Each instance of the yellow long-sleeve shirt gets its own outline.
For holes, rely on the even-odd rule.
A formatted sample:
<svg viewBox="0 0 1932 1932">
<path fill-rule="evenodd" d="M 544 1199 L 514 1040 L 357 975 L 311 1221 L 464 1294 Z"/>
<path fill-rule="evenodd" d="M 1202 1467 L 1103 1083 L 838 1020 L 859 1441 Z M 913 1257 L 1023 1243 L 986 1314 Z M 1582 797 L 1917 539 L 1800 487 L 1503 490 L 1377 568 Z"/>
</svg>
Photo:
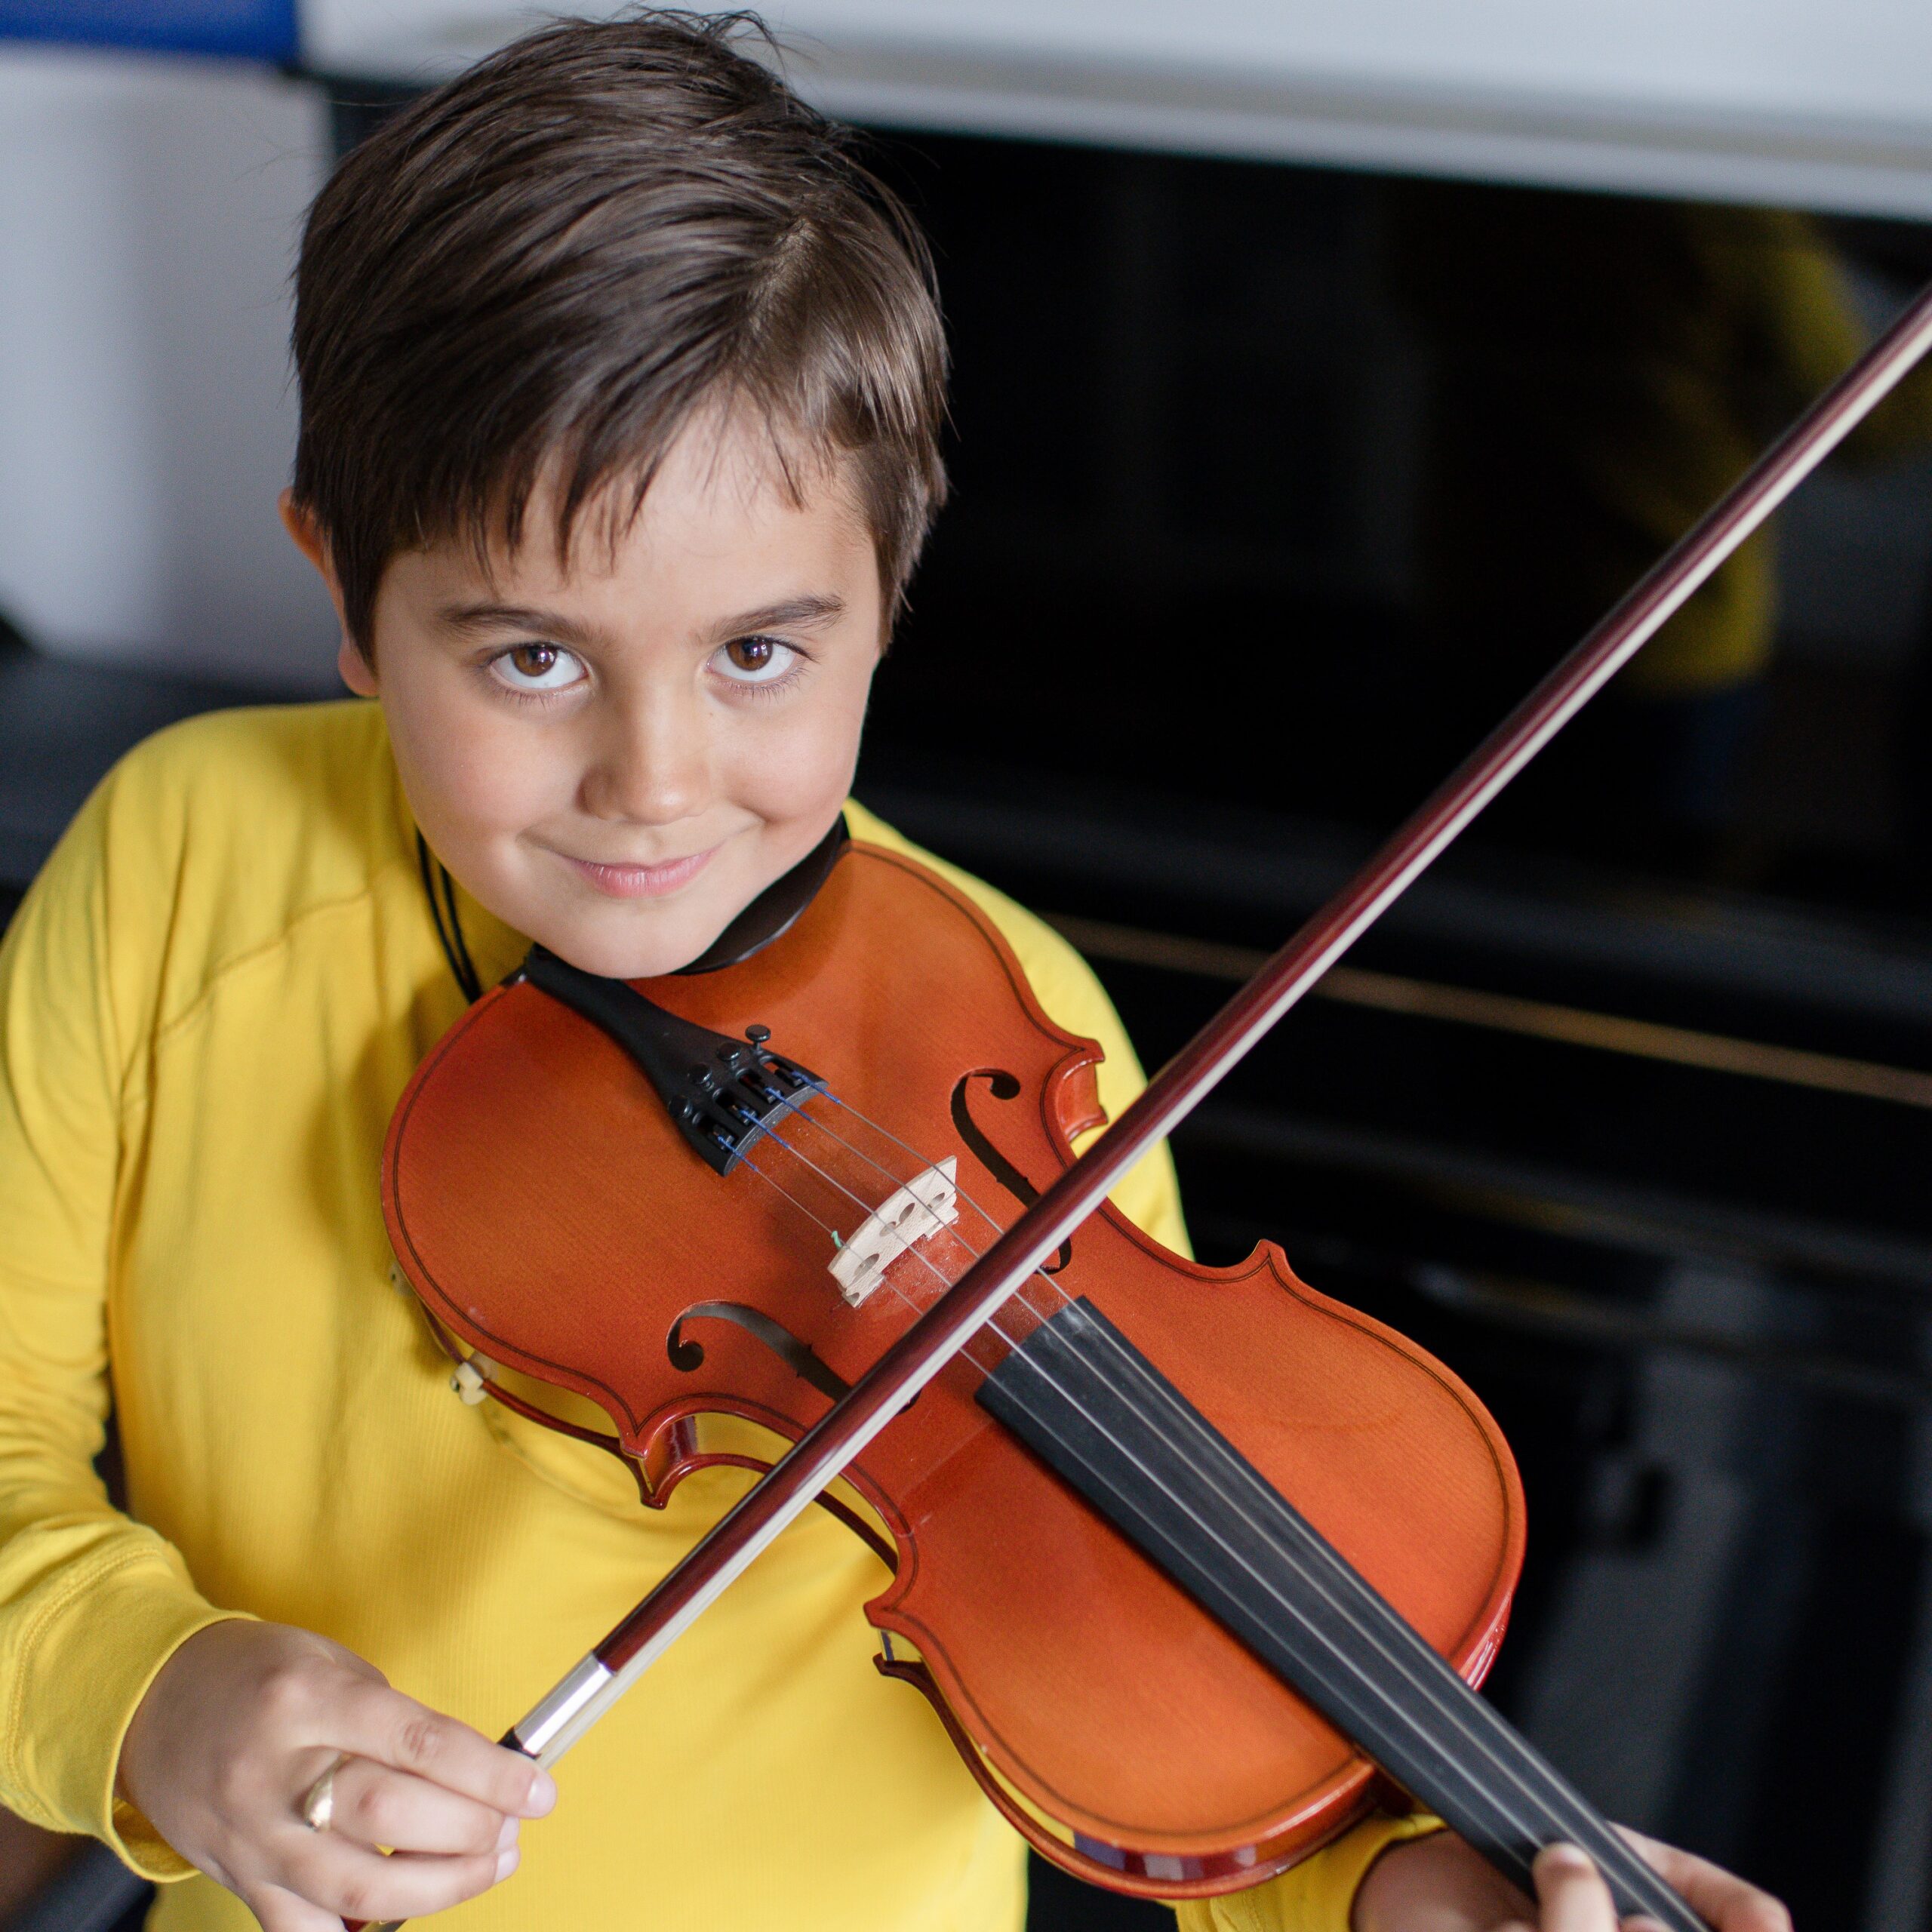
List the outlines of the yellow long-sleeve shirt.
<svg viewBox="0 0 1932 1932">
<path fill-rule="evenodd" d="M 150 1922 L 162 1932 L 249 1927 L 240 1902 L 188 1869 L 113 1792 L 119 1743 L 149 1681 L 186 1637 L 225 1614 L 251 1614 L 323 1632 L 371 1660 L 402 1690 L 495 1734 L 672 1564 L 749 1478 L 706 1472 L 652 1513 L 608 1457 L 450 1393 L 447 1367 L 390 1277 L 376 1182 L 383 1131 L 403 1083 L 463 1003 L 435 940 L 380 711 L 346 703 L 215 715 L 167 731 L 122 761 L 84 810 L 25 901 L 0 951 L 0 1801 L 41 1824 L 100 1835 L 165 1887 Z M 883 1582 L 878 1561 L 834 1521 L 811 1512 L 578 1749 L 555 1817 L 528 1830 L 518 1876 L 451 1916 L 469 1932 L 703 1925 L 710 1932 L 1008 1932 L 1023 1915 L 1023 1857 L 917 1694 L 878 1677 L 861 1604 Z M 1376 1820 L 1267 1887 L 1181 1913 L 1191 1932 L 1340 1931 L 1360 1873 L 1407 1822 Z M 1051 1014 L 1105 1045 L 1100 1095 L 1116 1114 L 1142 1080 L 1115 1014 L 1079 958 L 1044 925 L 985 886 L 952 872 L 1005 932 Z M 1122 1184 L 1121 1207 L 1170 1244 L 1186 1240 L 1164 1150 Z M 485 980 L 509 970 L 524 942 L 466 902 L 465 927 Z M 125 1465 L 128 1514 L 114 1510 L 93 1467 L 111 1400 Z M 904 844 L 855 806 L 859 836 Z"/>
</svg>

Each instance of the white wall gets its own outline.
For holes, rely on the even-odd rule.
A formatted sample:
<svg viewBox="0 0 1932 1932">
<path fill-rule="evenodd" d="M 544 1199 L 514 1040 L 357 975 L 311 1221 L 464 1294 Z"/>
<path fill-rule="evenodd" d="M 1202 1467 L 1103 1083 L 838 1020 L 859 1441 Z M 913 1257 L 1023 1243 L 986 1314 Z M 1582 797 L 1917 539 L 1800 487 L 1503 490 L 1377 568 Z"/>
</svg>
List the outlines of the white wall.
<svg viewBox="0 0 1932 1932">
<path fill-rule="evenodd" d="M 1924 0 L 764 0 L 768 17 L 808 54 L 794 70 L 800 85 L 832 112 L 875 123 L 1007 134 L 1932 218 L 1932 7 Z M 537 17 L 528 0 L 305 0 L 304 42 L 312 60 L 341 72 L 440 75 Z M 615 0 L 577 0 L 577 11 L 614 12 Z"/>
<path fill-rule="evenodd" d="M 0 605 L 48 648 L 79 656 L 137 656 L 313 684 L 327 678 L 332 636 L 325 601 L 276 523 L 274 498 L 288 475 L 295 423 L 287 358 L 288 277 L 300 214 L 321 179 L 326 154 L 324 113 L 312 91 L 237 66 L 14 48 L 0 48 Z"/>
<path fill-rule="evenodd" d="M 1446 85 L 1490 94 L 1522 89 L 1574 100 L 1924 120 L 1932 114 L 1932 12 L 1919 0 L 765 0 L 760 11 L 789 33 L 821 37 L 831 46 L 887 44 L 1106 68 L 1128 63 L 1172 72 L 1227 71 L 1367 78 L 1411 88 Z M 305 51 L 324 64 L 352 65 L 389 50 L 461 44 L 491 26 L 561 11 L 614 14 L 619 0 L 583 0 L 578 8 L 547 7 L 524 0 L 306 0 L 303 14 Z"/>
</svg>

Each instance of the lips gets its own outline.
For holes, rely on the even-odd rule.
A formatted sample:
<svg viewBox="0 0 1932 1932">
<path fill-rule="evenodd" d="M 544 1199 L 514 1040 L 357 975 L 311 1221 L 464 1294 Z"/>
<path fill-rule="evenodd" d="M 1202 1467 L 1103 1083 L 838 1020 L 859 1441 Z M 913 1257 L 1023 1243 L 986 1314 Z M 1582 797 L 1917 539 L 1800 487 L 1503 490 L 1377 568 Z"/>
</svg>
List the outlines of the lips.
<svg viewBox="0 0 1932 1932">
<path fill-rule="evenodd" d="M 594 890 L 613 898 L 633 899 L 663 897 L 676 891 L 694 879 L 711 860 L 716 847 L 697 854 L 651 865 L 601 863 L 559 854 Z"/>
</svg>

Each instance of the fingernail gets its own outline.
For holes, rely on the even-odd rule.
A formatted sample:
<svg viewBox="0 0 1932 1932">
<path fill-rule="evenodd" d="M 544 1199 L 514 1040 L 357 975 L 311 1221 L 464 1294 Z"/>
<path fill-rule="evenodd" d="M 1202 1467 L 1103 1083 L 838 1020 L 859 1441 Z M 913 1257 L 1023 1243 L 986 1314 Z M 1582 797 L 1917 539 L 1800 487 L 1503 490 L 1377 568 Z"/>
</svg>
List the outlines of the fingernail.
<svg viewBox="0 0 1932 1932">
<path fill-rule="evenodd" d="M 1580 1847 L 1565 1843 L 1558 1843 L 1546 1847 L 1542 1854 L 1543 1860 L 1550 1864 L 1580 1872 L 1593 1869 L 1587 1856 Z"/>
<path fill-rule="evenodd" d="M 515 1844 L 518 1835 L 521 1820 L 515 1815 L 505 1817 L 501 1826 L 495 1848 L 500 1851 Z"/>
<path fill-rule="evenodd" d="M 539 1770 L 532 1779 L 525 1807 L 525 1815 L 537 1817 L 546 1816 L 554 1807 L 557 1801 L 557 1788 L 554 1780 L 547 1773 Z"/>
<path fill-rule="evenodd" d="M 497 1859 L 495 1871 L 495 1881 L 500 1882 L 514 1872 L 520 1861 L 520 1848 L 514 1844 L 500 1852 Z"/>
</svg>

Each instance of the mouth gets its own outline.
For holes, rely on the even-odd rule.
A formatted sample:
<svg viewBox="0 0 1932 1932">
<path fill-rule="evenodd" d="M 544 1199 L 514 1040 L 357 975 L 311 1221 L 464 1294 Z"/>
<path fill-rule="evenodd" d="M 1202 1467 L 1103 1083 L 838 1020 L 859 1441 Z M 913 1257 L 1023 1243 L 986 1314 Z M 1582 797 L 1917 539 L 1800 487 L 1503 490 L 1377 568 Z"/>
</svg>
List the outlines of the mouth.
<svg viewBox="0 0 1932 1932">
<path fill-rule="evenodd" d="M 558 854 L 595 891 L 612 898 L 629 899 L 659 897 L 674 893 L 695 878 L 715 854 L 717 847 L 694 854 L 654 864 L 609 863 L 591 861 L 565 854 Z"/>
</svg>

